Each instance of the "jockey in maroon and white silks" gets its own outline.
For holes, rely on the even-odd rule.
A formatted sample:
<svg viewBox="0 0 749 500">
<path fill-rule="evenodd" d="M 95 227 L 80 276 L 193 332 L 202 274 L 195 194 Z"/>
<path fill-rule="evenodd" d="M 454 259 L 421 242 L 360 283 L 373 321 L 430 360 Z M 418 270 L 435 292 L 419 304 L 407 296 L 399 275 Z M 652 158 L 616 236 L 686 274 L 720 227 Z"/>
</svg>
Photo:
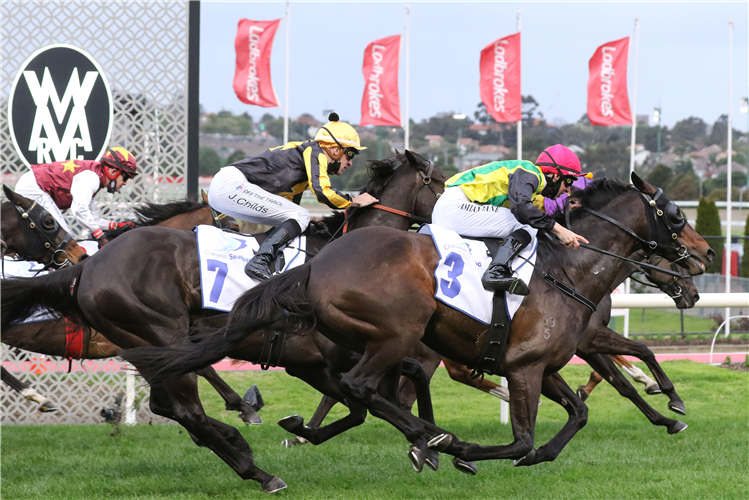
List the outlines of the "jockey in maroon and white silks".
<svg viewBox="0 0 749 500">
<path fill-rule="evenodd" d="M 99 161 L 91 160 L 76 160 L 58 161 L 47 164 L 32 165 L 30 171 L 21 176 L 15 188 L 16 192 L 38 203 L 51 213 L 62 227 L 68 232 L 71 232 L 62 214 L 63 210 L 70 209 L 77 221 L 88 230 L 102 245 L 106 243 L 103 237 L 103 229 L 114 229 L 123 225 L 133 225 L 128 222 L 122 223 L 103 219 L 96 214 L 94 197 L 100 189 L 105 188 L 112 193 L 119 191 L 129 179 L 137 175 L 136 161 L 132 154 L 120 146 L 108 150 Z"/>
</svg>

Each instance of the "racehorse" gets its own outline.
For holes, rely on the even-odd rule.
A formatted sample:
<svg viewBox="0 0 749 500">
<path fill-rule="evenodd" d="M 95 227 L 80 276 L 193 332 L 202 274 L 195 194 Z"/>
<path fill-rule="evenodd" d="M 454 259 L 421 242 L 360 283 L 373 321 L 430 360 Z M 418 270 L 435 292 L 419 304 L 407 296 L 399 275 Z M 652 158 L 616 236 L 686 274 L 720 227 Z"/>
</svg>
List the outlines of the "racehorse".
<svg viewBox="0 0 749 500">
<path fill-rule="evenodd" d="M 191 326 L 212 321 L 226 321 L 214 311 L 202 308 L 196 236 L 187 232 L 155 227 L 145 227 L 118 237 L 82 264 L 48 275 L 35 278 L 3 280 L 2 311 L 2 327 L 24 318 L 39 308 L 49 309 L 97 330 L 123 349 L 166 345 L 177 339 L 186 337 Z M 191 374 L 160 386 L 152 386 L 150 404 L 154 413 L 176 420 L 184 426 L 199 444 L 208 447 L 231 466 L 242 478 L 257 480 L 268 493 L 284 488 L 285 482 L 256 467 L 250 447 L 235 428 L 206 416 L 198 398 L 195 376 Z M 407 152 L 389 160 L 375 164 L 387 166 L 387 174 L 372 182 L 371 194 L 392 211 L 362 210 L 348 218 L 349 228 L 372 223 L 388 223 L 404 232 L 416 218 L 429 220 L 437 193 L 433 181 L 445 182 L 444 174 L 418 155 Z M 308 230 L 307 251 L 314 256 L 337 231 L 312 225 Z M 159 240 L 159 245 L 153 249 L 148 243 Z"/>
<path fill-rule="evenodd" d="M 580 250 L 574 253 L 541 239 L 530 293 L 514 317 L 505 356 L 495 373 L 508 377 L 514 442 L 506 446 L 482 446 L 461 442 L 452 434 L 424 422 L 400 409 L 378 391 L 396 385 L 402 359 L 420 341 L 458 363 L 476 367 L 486 342 L 487 327 L 434 299 L 436 264 L 440 258 L 429 236 L 394 231 L 380 227 L 363 228 L 329 244 L 310 262 L 248 291 L 235 304 L 226 329 L 194 339 L 192 357 L 185 362 L 196 366 L 224 356 L 261 329 L 303 334 L 315 329 L 346 349 L 364 353 L 358 363 L 339 382 L 345 398 L 363 405 L 372 413 L 396 426 L 412 444 L 409 456 L 420 471 L 428 446 L 467 461 L 506 458 L 518 459 L 516 465 L 528 465 L 553 459 L 587 420 L 587 408 L 557 373 L 575 353 L 592 312 L 583 302 L 574 300 L 544 279 L 539 267 L 552 276 L 563 271 L 567 287 L 595 304 L 626 276 L 625 265 L 617 258 L 638 255 L 643 258 L 655 253 L 675 262 L 692 274 L 702 273 L 715 254 L 684 220 L 677 206 L 661 192 L 633 174 L 634 187 L 606 179 L 597 180 L 582 194 L 581 207 L 571 217 L 570 229 L 586 237 L 598 253 Z M 550 443 L 535 451 L 533 437 L 540 392 L 567 409 L 569 420 Z"/>
</svg>

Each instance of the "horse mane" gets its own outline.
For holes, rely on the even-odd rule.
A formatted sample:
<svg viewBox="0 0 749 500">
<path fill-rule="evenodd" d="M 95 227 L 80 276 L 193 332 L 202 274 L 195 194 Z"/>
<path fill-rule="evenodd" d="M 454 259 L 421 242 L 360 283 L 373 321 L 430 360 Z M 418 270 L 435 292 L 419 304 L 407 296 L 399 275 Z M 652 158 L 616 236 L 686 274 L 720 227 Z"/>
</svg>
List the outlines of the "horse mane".
<svg viewBox="0 0 749 500">
<path fill-rule="evenodd" d="M 152 226 L 169 219 L 177 215 L 193 212 L 208 205 L 203 202 L 199 203 L 188 199 L 183 201 L 177 201 L 163 204 L 147 203 L 134 208 L 135 220 L 130 220 L 134 223 L 135 228 L 147 226 Z M 108 239 L 115 238 L 131 228 L 127 227 L 106 231 L 104 236 Z"/>
<path fill-rule="evenodd" d="M 379 198 L 387 180 L 395 173 L 396 169 L 406 161 L 405 153 L 401 153 L 382 160 L 368 160 L 366 166 L 368 175 L 370 179 L 360 193 L 368 193 L 374 197 Z"/>
</svg>

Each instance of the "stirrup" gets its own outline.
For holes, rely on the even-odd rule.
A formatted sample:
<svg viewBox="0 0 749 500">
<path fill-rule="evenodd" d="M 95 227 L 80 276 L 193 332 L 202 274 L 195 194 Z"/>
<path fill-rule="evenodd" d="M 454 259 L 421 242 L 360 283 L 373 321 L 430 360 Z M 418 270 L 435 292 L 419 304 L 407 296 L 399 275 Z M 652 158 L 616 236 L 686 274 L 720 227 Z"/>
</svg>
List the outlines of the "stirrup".
<svg viewBox="0 0 749 500">
<path fill-rule="evenodd" d="M 524 296 L 529 294 L 530 290 L 521 278 L 513 277 L 490 277 L 484 276 L 481 281 L 485 290 L 492 291 L 505 291 L 514 295 L 522 295 Z"/>
</svg>

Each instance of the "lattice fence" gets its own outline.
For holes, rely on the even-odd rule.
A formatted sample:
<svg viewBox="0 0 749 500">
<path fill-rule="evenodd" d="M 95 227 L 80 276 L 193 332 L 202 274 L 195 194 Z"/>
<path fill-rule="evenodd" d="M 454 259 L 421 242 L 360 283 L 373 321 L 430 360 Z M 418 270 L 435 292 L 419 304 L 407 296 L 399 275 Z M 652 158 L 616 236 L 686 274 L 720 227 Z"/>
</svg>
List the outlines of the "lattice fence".
<svg viewBox="0 0 749 500">
<path fill-rule="evenodd" d="M 12 186 L 26 169 L 14 149 L 8 126 L 8 100 L 15 75 L 25 60 L 38 49 L 51 44 L 69 44 L 81 48 L 96 60 L 106 75 L 113 93 L 114 107 L 114 123 L 109 146 L 124 146 L 135 155 L 141 174 L 118 194 L 111 195 L 102 190 L 95 199 L 102 217 L 115 219 L 126 215 L 130 206 L 146 202 L 165 202 L 184 198 L 186 194 L 187 136 L 188 30 L 188 2 L 36 2 L 3 0 L 0 6 L 0 60 L 0 167 L 2 182 Z M 36 374 L 32 372 L 16 373 L 23 379 L 36 385 L 61 407 L 57 414 L 37 415 L 34 405 L 2 389 L 3 408 L 2 423 L 72 423 L 100 421 L 99 410 L 112 404 L 117 393 L 124 390 L 124 375 L 120 372 L 83 372 L 64 376 L 68 362 L 53 358 L 53 365 L 62 372 Z M 4 349 L 3 358 L 7 366 L 17 371 L 38 356 Z M 66 218 L 77 237 L 91 237 L 70 217 Z"/>
</svg>

